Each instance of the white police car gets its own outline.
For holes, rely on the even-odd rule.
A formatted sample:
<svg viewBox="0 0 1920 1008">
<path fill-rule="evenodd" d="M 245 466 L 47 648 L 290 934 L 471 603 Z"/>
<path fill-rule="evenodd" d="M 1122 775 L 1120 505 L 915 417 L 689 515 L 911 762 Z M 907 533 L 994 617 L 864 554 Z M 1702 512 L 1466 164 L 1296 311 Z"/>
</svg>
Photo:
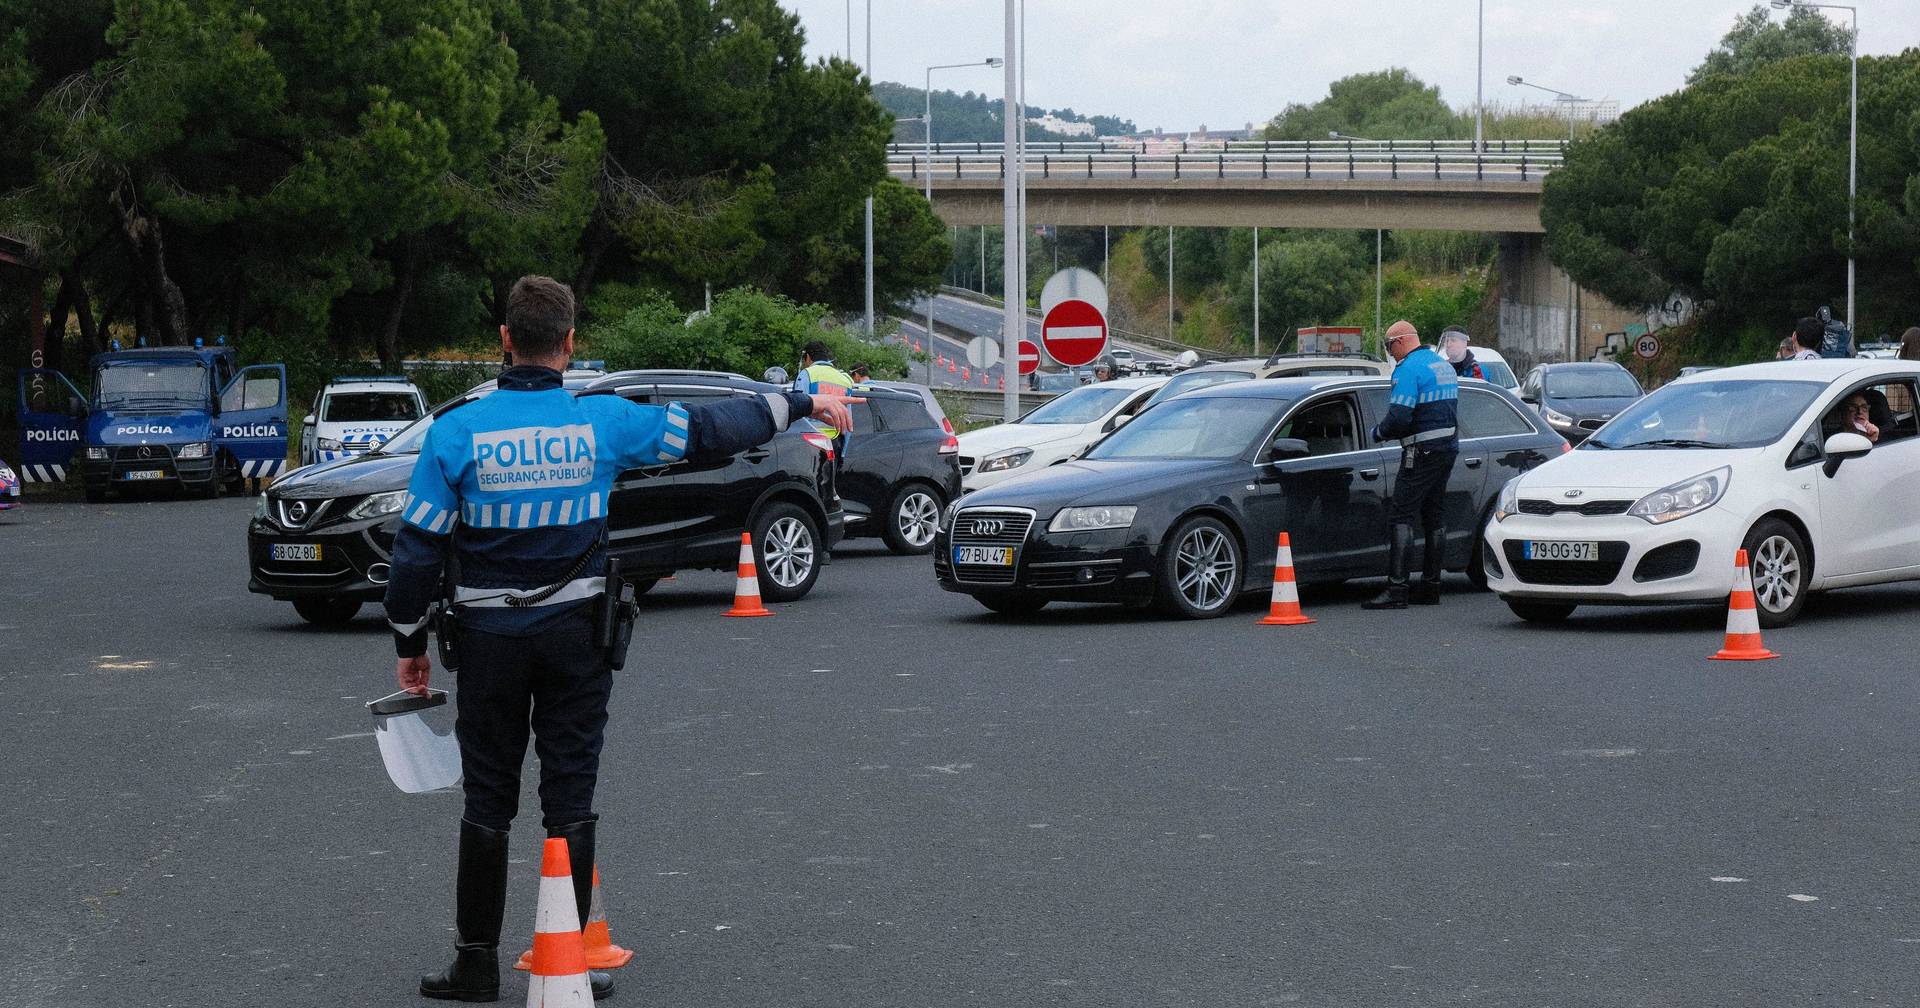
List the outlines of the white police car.
<svg viewBox="0 0 1920 1008">
<path fill-rule="evenodd" d="M 301 445 L 301 464 L 306 465 L 360 455 L 385 442 L 391 436 L 426 413 L 426 402 L 419 388 L 403 376 L 337 377 L 316 395 L 311 412 L 304 418 Z"/>
</svg>

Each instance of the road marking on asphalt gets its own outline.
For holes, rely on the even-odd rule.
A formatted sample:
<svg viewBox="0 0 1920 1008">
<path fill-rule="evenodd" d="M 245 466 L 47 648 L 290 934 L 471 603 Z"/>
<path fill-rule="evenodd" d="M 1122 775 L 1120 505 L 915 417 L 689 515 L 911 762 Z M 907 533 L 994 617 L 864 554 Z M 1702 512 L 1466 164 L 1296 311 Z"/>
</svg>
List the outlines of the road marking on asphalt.
<svg viewBox="0 0 1920 1008">
<path fill-rule="evenodd" d="M 1567 756 L 1607 758 L 1618 758 L 1639 755 L 1641 750 L 1634 748 L 1597 748 L 1593 749 L 1579 749 L 1561 750 L 1558 755 Z"/>
<path fill-rule="evenodd" d="M 1750 880 L 1741 877 L 1727 876 L 1715 876 L 1710 878 L 1710 881 L 1717 883 L 1743 883 Z"/>
<path fill-rule="evenodd" d="M 1812 902 L 1819 901 L 1819 897 L 1803 894 L 1788 894 L 1787 898 L 1799 902 Z"/>
<path fill-rule="evenodd" d="M 374 732 L 362 732 L 358 733 L 350 733 L 328 737 L 326 741 L 333 741 L 367 737 L 374 737 Z"/>
</svg>

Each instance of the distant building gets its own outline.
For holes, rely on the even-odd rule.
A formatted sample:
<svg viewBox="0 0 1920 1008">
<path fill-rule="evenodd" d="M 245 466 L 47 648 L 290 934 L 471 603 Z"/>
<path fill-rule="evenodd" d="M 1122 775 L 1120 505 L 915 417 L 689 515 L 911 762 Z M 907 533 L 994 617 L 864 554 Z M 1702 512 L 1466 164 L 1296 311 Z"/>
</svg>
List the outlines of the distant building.
<svg viewBox="0 0 1920 1008">
<path fill-rule="evenodd" d="M 1095 136 L 1095 129 L 1092 123 L 1063 120 L 1052 113 L 1039 117 L 1029 117 L 1028 122 L 1034 126 L 1046 131 L 1062 135 L 1091 138 Z"/>
</svg>

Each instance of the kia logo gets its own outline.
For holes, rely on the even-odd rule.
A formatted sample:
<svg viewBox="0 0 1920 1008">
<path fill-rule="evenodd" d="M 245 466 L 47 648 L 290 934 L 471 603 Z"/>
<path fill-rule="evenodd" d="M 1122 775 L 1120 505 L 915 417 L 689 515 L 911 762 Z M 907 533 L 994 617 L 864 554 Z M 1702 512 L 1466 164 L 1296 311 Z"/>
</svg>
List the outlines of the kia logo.
<svg viewBox="0 0 1920 1008">
<path fill-rule="evenodd" d="M 295 501 L 290 504 L 288 510 L 289 516 L 293 521 L 297 523 L 306 521 L 309 505 L 304 501 Z"/>
<path fill-rule="evenodd" d="M 1583 495 L 1583 491 L 1578 489 L 1564 491 L 1564 496 L 1569 499 L 1579 498 Z"/>
<path fill-rule="evenodd" d="M 1006 527 L 1006 521 L 999 519 L 973 519 L 971 528 L 974 535 L 981 536 L 996 536 L 1002 534 Z"/>
</svg>

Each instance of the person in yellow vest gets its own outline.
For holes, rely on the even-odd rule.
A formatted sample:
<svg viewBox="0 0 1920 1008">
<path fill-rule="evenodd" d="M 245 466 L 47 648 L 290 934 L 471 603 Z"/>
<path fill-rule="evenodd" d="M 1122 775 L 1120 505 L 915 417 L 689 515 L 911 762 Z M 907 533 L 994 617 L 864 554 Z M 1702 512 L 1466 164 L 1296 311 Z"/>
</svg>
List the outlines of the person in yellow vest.
<svg viewBox="0 0 1920 1008">
<path fill-rule="evenodd" d="M 831 351 L 822 340 L 812 340 L 803 348 L 800 371 L 794 382 L 794 390 L 810 394 L 831 394 L 846 395 L 856 382 L 833 363 Z M 817 422 L 823 433 L 833 440 L 836 474 L 842 466 L 846 449 L 848 432 L 839 430 L 823 422 Z"/>
</svg>

